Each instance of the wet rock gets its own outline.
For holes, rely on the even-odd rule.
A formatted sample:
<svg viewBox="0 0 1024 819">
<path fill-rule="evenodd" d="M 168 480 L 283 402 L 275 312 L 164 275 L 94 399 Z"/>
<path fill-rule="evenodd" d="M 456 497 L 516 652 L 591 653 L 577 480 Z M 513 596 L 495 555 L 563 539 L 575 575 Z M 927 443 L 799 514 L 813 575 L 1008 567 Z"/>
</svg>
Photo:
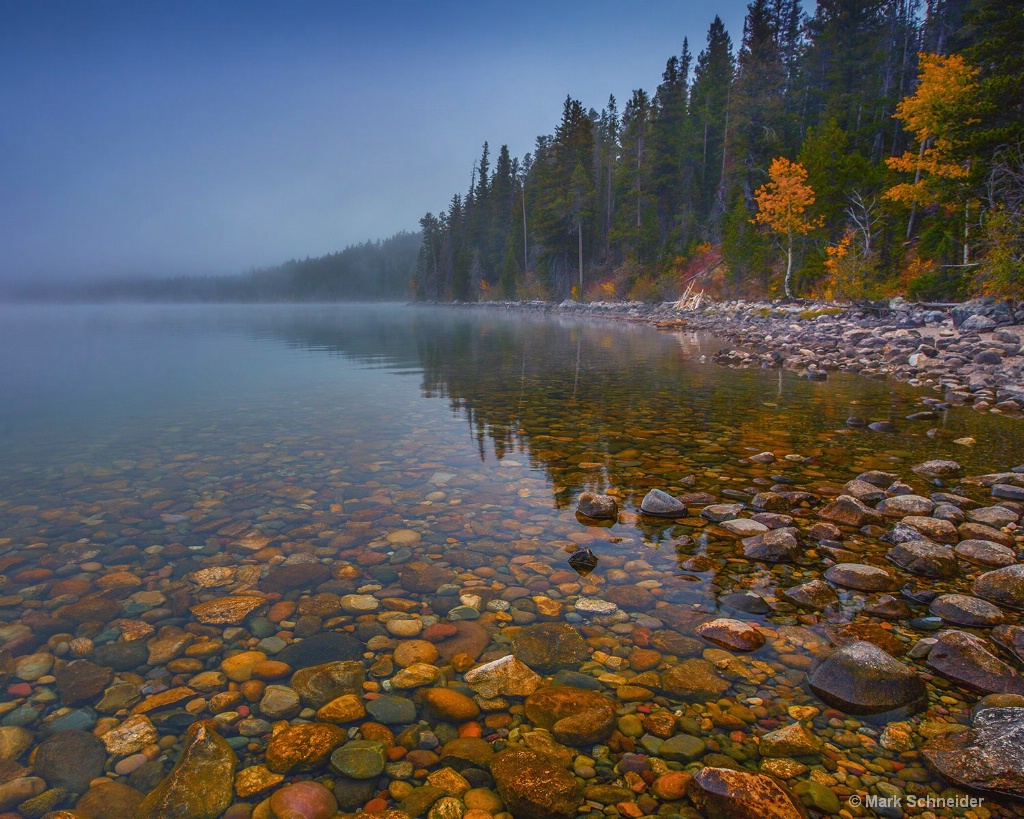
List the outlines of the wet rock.
<svg viewBox="0 0 1024 819">
<path fill-rule="evenodd" d="M 763 615 L 771 612 L 771 606 L 760 596 L 752 592 L 736 592 L 723 595 L 718 598 L 719 606 L 727 611 L 758 615 Z"/>
<path fill-rule="evenodd" d="M 926 691 L 924 683 L 912 669 L 873 644 L 865 641 L 858 641 L 839 648 L 815 667 L 808 676 L 808 682 L 812 691 L 828 704 L 855 714 L 877 714 L 898 710 L 916 711 L 926 703 Z"/>
<path fill-rule="evenodd" d="M 321 632 L 292 643 L 276 655 L 276 659 L 297 670 L 332 662 L 361 659 L 365 648 L 360 641 L 346 633 L 330 631 Z"/>
<path fill-rule="evenodd" d="M 0 783 L 0 810 L 7 810 L 43 793 L 46 788 L 46 784 L 42 778 L 31 776 L 19 776 L 6 782 Z"/>
<path fill-rule="evenodd" d="M 478 659 L 490 642 L 490 633 L 484 627 L 473 621 L 459 621 L 445 625 L 454 631 L 436 643 L 441 657 L 450 662 L 453 657 L 458 654 L 466 654 L 474 660 Z M 428 635 L 426 629 L 423 635 Z"/>
<path fill-rule="evenodd" d="M 1024 609 L 1024 564 L 1016 564 L 981 574 L 974 582 L 973 589 L 976 595 L 999 605 L 1015 609 Z"/>
<path fill-rule="evenodd" d="M 597 566 L 599 562 L 598 558 L 589 548 L 581 547 L 572 553 L 569 557 L 567 561 L 572 568 L 581 576 L 586 576 L 592 572 Z"/>
<path fill-rule="evenodd" d="M 824 520 L 847 526 L 860 527 L 867 525 L 882 525 L 884 521 L 883 516 L 854 497 L 846 495 L 840 495 L 836 500 L 828 504 L 817 512 L 818 516 Z"/>
<path fill-rule="evenodd" d="M 115 782 L 108 782 L 92 786 L 75 804 L 74 813 L 78 819 L 135 819 L 144 796 L 141 792 L 129 786 Z"/>
<path fill-rule="evenodd" d="M 490 699 L 501 696 L 528 696 L 536 691 L 542 681 L 541 677 L 513 655 L 509 655 L 472 669 L 465 674 L 464 679 L 481 696 Z"/>
<path fill-rule="evenodd" d="M 755 651 L 764 645 L 765 640 L 761 633 L 749 624 L 739 620 L 724 618 L 719 618 L 700 625 L 697 629 L 697 635 L 718 646 L 729 650 L 743 652 Z"/>
<path fill-rule="evenodd" d="M 876 510 L 887 517 L 900 518 L 907 516 L 923 516 L 930 515 L 936 505 L 928 498 L 912 494 L 885 498 L 876 506 Z"/>
<path fill-rule="evenodd" d="M 283 685 L 268 685 L 265 690 L 258 706 L 259 713 L 267 720 L 289 719 L 298 715 L 301 709 L 300 698 L 299 694 L 291 688 Z"/>
<path fill-rule="evenodd" d="M 585 517 L 596 519 L 604 519 L 615 520 L 618 515 L 618 504 L 612 496 L 598 494 L 591 492 L 583 492 L 579 497 L 577 509 L 577 513 Z"/>
<path fill-rule="evenodd" d="M 706 767 L 694 773 L 687 788 L 687 794 L 697 807 L 709 819 L 806 819 L 807 814 L 800 801 L 775 780 L 769 776 L 724 768 Z"/>
<path fill-rule="evenodd" d="M 843 485 L 843 494 L 851 496 L 866 504 L 871 504 L 883 500 L 887 497 L 882 488 L 874 484 L 858 479 L 854 479 Z"/>
<path fill-rule="evenodd" d="M 902 524 L 917 530 L 927 539 L 940 543 L 953 545 L 959 541 L 959 534 L 957 529 L 951 522 L 932 517 L 912 516 L 902 518 Z"/>
<path fill-rule="evenodd" d="M 819 579 L 816 579 L 805 583 L 785 589 L 779 590 L 778 594 L 780 598 L 797 606 L 815 611 L 821 611 L 839 604 L 839 599 L 833 588 L 827 583 Z"/>
<path fill-rule="evenodd" d="M 313 770 L 323 764 L 334 749 L 348 738 L 345 730 L 333 724 L 317 723 L 307 723 L 287 727 L 272 736 L 266 750 L 266 764 L 269 769 L 277 773 L 288 774 L 293 772 Z"/>
<path fill-rule="evenodd" d="M 998 625 L 1004 622 L 1005 618 L 1002 612 L 998 607 L 979 598 L 960 594 L 948 594 L 936 598 L 929 607 L 929 611 L 932 615 L 940 617 L 946 622 L 954 625 L 970 627 L 990 627 Z"/>
<path fill-rule="evenodd" d="M 270 797 L 269 806 L 273 816 L 279 819 L 332 819 L 338 811 L 338 804 L 333 793 L 318 782 L 310 781 L 302 781 L 289 784 L 274 792 Z"/>
<path fill-rule="evenodd" d="M 15 761 L 33 744 L 33 734 L 25 728 L 20 726 L 1 726 L 0 731 L 0 761 Z"/>
<path fill-rule="evenodd" d="M 212 600 L 192 606 L 190 610 L 193 616 L 201 623 L 220 625 L 236 625 L 240 624 L 251 614 L 267 604 L 263 597 L 234 595 Z"/>
<path fill-rule="evenodd" d="M 703 659 L 689 658 L 665 671 L 661 678 L 661 687 L 668 694 L 688 702 L 705 702 L 717 700 L 730 688 L 730 683 L 717 675 L 713 664 Z"/>
<path fill-rule="evenodd" d="M 916 575 L 933 578 L 946 579 L 956 577 L 959 572 L 955 554 L 952 549 L 927 540 L 906 541 L 894 546 L 887 552 L 886 557 L 894 564 Z"/>
<path fill-rule="evenodd" d="M 664 491 L 657 489 L 651 489 L 642 500 L 640 508 L 642 513 L 653 516 L 668 517 L 685 517 L 688 511 L 684 504 Z"/>
<path fill-rule="evenodd" d="M 751 560 L 773 563 L 794 562 L 799 555 L 799 545 L 795 529 L 787 528 L 779 528 L 767 532 L 743 539 L 742 543 L 744 556 Z"/>
<path fill-rule="evenodd" d="M 890 595 L 882 595 L 877 599 L 870 602 L 864 606 L 864 612 L 884 619 L 897 620 L 909 617 L 910 611 L 907 605 L 902 601 Z"/>
<path fill-rule="evenodd" d="M 1016 624 L 1010 624 L 996 626 L 990 635 L 993 640 L 1016 658 L 1018 662 L 1024 663 L 1024 627 Z"/>
<path fill-rule="evenodd" d="M 588 648 L 578 630 L 569 623 L 541 623 L 523 628 L 512 640 L 512 652 L 514 656 L 541 674 L 550 674 L 562 668 L 577 668 L 588 656 Z"/>
<path fill-rule="evenodd" d="M 496 787 L 507 809 L 518 819 L 574 819 L 583 798 L 583 791 L 571 773 L 555 765 L 544 756 L 528 749 L 511 749 L 497 753 L 491 761 L 490 771 L 495 781 Z"/>
<path fill-rule="evenodd" d="M 382 695 L 366 702 L 366 709 L 369 715 L 376 721 L 385 725 L 406 725 L 416 721 L 416 707 L 414 702 L 407 698 L 394 695 Z"/>
<path fill-rule="evenodd" d="M 238 760 L 230 746 L 216 731 L 213 721 L 199 721 L 190 726 L 184 738 L 184 747 L 180 758 L 172 770 L 153 791 L 146 796 L 139 808 L 137 819 L 216 819 L 226 810 L 232 800 L 233 779 Z"/>
<path fill-rule="evenodd" d="M 616 702 L 596 692 L 565 686 L 556 686 L 542 689 L 527 697 L 524 706 L 527 717 L 535 726 L 551 731 L 557 741 L 572 745 L 589 745 L 605 741 L 610 735 L 614 727 L 616 712 Z"/>
<path fill-rule="evenodd" d="M 603 593 L 609 602 L 626 611 L 651 611 L 655 606 L 657 599 L 652 593 L 645 588 L 632 585 L 621 585 L 604 588 Z"/>
<path fill-rule="evenodd" d="M 419 561 L 414 561 L 404 565 L 399 573 L 401 586 L 408 591 L 421 594 L 433 594 L 438 588 L 455 580 L 456 574 L 453 570 L 430 563 Z"/>
<path fill-rule="evenodd" d="M 669 761 L 680 762 L 686 764 L 697 760 L 705 754 L 708 745 L 703 739 L 683 733 L 668 738 L 658 746 L 658 756 Z"/>
<path fill-rule="evenodd" d="M 826 571 L 824 576 L 827 581 L 843 587 L 864 591 L 893 591 L 896 587 L 895 580 L 889 572 L 882 568 L 858 563 L 840 563 L 831 567 Z"/>
<path fill-rule="evenodd" d="M 86 660 L 74 660 L 56 673 L 57 688 L 62 700 L 65 705 L 75 705 L 87 702 L 100 695 L 106 688 L 113 678 L 113 671 L 110 667 L 102 666 Z"/>
<path fill-rule="evenodd" d="M 1017 562 L 1016 554 L 1012 549 L 992 541 L 973 539 L 960 541 L 955 548 L 955 553 L 961 558 L 971 563 L 985 567 L 994 568 L 1000 568 L 1013 565 Z"/>
<path fill-rule="evenodd" d="M 60 607 L 54 613 L 56 617 L 78 624 L 89 622 L 107 622 L 115 618 L 122 610 L 122 603 L 107 598 L 104 593 L 86 596 L 74 603 Z"/>
<path fill-rule="evenodd" d="M 917 474 L 929 478 L 949 478 L 958 476 L 962 470 L 961 466 L 956 461 L 948 460 L 936 459 L 912 466 L 912 470 Z"/>
<path fill-rule="evenodd" d="M 127 756 L 142 751 L 145 747 L 158 741 L 159 735 L 149 718 L 144 715 L 129 716 L 124 722 L 101 735 L 101 739 L 106 748 L 107 753 L 116 756 Z"/>
<path fill-rule="evenodd" d="M 761 757 L 772 758 L 783 758 L 818 755 L 823 747 L 823 741 L 800 723 L 793 723 L 770 732 L 761 737 L 758 747 Z"/>
<path fill-rule="evenodd" d="M 350 740 L 340 747 L 335 749 L 331 755 L 330 766 L 336 773 L 356 779 L 371 779 L 383 772 L 386 761 L 385 748 L 380 742 L 365 740 Z"/>
<path fill-rule="evenodd" d="M 97 665 L 110 667 L 115 671 L 130 671 L 148 662 L 149 649 L 144 640 L 132 640 L 130 641 L 118 641 L 99 646 L 93 652 L 92 659 Z"/>
<path fill-rule="evenodd" d="M 64 787 L 73 792 L 81 794 L 88 790 L 89 782 L 102 774 L 107 756 L 107 751 L 101 740 L 85 730 L 66 730 L 57 732 L 46 738 L 36 749 L 33 764 L 34 772 L 44 779 L 50 787 Z M 69 760 L 74 760 L 74 764 L 69 764 Z"/>
<path fill-rule="evenodd" d="M 984 640 L 967 632 L 951 630 L 941 633 L 928 655 L 927 664 L 929 668 L 956 683 L 981 694 L 999 693 L 1024 694 L 1024 679 L 1012 668 L 992 653 Z"/>
<path fill-rule="evenodd" d="M 700 513 L 701 517 L 712 522 L 721 523 L 734 519 L 743 511 L 743 505 L 738 503 L 729 503 L 727 504 L 712 504 L 703 508 Z"/>
<path fill-rule="evenodd" d="M 471 699 L 464 694 L 450 688 L 431 688 L 421 692 L 420 696 L 429 713 L 437 720 L 443 722 L 462 723 L 476 718 L 480 712 L 479 706 Z"/>
<path fill-rule="evenodd" d="M 988 708 L 976 714 L 971 730 L 956 734 L 949 734 L 932 739 L 922 749 L 925 759 L 948 781 L 959 787 L 1019 797 L 1024 796 L 1024 708 L 1018 707 Z"/>
<path fill-rule="evenodd" d="M 321 563 L 301 562 L 302 563 L 283 564 L 273 569 L 260 583 L 260 588 L 265 592 L 283 594 L 294 589 L 302 589 L 315 587 L 329 579 L 331 575 L 330 569 Z"/>
</svg>

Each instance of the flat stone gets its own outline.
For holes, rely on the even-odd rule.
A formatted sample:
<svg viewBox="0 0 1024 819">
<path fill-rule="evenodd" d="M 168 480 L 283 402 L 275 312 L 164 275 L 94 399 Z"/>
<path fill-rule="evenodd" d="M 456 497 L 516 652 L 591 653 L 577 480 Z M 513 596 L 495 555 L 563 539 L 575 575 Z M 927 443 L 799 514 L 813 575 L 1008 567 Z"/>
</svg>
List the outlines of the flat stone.
<svg viewBox="0 0 1024 819">
<path fill-rule="evenodd" d="M 823 746 L 822 740 L 815 735 L 800 723 L 792 723 L 788 725 L 770 732 L 762 736 L 758 746 L 758 750 L 762 757 L 786 758 L 817 755 L 821 753 Z"/>
<path fill-rule="evenodd" d="M 754 651 L 760 648 L 764 645 L 765 640 L 762 634 L 748 623 L 738 620 L 727 618 L 719 618 L 698 626 L 696 634 L 704 639 L 720 647 L 733 651 L 745 652 Z"/>
<path fill-rule="evenodd" d="M 102 774 L 107 756 L 107 751 L 102 741 L 88 731 L 72 729 L 54 733 L 42 741 L 36 749 L 33 764 L 34 772 L 44 779 L 50 787 L 63 787 L 79 795 L 89 789 L 89 782 Z"/>
<path fill-rule="evenodd" d="M 661 679 L 661 687 L 668 694 L 688 702 L 706 702 L 718 700 L 730 687 L 730 683 L 718 675 L 713 664 L 703 659 L 689 658 L 663 672 Z"/>
<path fill-rule="evenodd" d="M 990 568 L 1000 568 L 1013 565 L 1017 562 L 1016 554 L 1014 550 L 992 541 L 987 540 L 969 539 L 959 542 L 955 548 L 955 553 L 961 558 L 971 563 Z"/>
<path fill-rule="evenodd" d="M 480 714 L 480 708 L 471 698 L 451 688 L 428 688 L 419 693 L 423 703 L 432 716 L 439 721 L 458 724 L 475 719 Z"/>
<path fill-rule="evenodd" d="M 392 695 L 382 695 L 366 702 L 365 706 L 368 713 L 374 720 L 385 725 L 407 725 L 416 721 L 416 707 L 414 702 L 408 698 Z"/>
<path fill-rule="evenodd" d="M 929 498 L 912 494 L 907 494 L 886 498 L 877 504 L 876 510 L 887 517 L 900 518 L 907 516 L 923 516 L 930 515 L 936 504 Z"/>
<path fill-rule="evenodd" d="M 200 623 L 219 625 L 239 625 L 251 614 L 266 605 L 266 600 L 259 596 L 244 596 L 234 595 L 212 600 L 192 606 L 189 610 Z"/>
<path fill-rule="evenodd" d="M 136 789 L 124 784 L 115 782 L 104 782 L 93 786 L 75 803 L 74 812 L 75 819 L 135 819 L 145 795 Z"/>
<path fill-rule="evenodd" d="M 146 746 L 156 743 L 159 739 L 159 734 L 148 717 L 144 715 L 131 715 L 119 725 L 106 732 L 100 737 L 108 753 L 115 756 L 127 756 L 142 751 Z"/>
<path fill-rule="evenodd" d="M 75 705 L 87 702 L 99 696 L 111 682 L 114 673 L 112 668 L 99 665 L 87 660 L 76 660 L 69 663 L 56 673 L 57 688 L 64 705 Z"/>
<path fill-rule="evenodd" d="M 696 761 L 702 757 L 706 751 L 706 742 L 701 738 L 683 733 L 679 733 L 663 741 L 658 748 L 658 755 L 664 759 L 685 764 Z"/>
<path fill-rule="evenodd" d="M 961 466 L 956 462 L 952 460 L 948 460 L 936 459 L 912 466 L 912 470 L 917 474 L 931 478 L 946 478 L 958 476 L 962 470 Z"/>
<path fill-rule="evenodd" d="M 1013 655 L 1019 663 L 1024 663 L 1024 627 L 1016 624 L 997 625 L 991 633 L 991 639 Z"/>
<path fill-rule="evenodd" d="M 725 520 L 717 524 L 722 528 L 737 536 L 745 538 L 749 538 L 769 531 L 766 525 L 748 518 L 734 518 L 736 519 Z"/>
<path fill-rule="evenodd" d="M 743 509 L 743 505 L 738 503 L 732 503 L 730 504 L 712 504 L 703 508 L 700 513 L 701 517 L 712 522 L 719 523 L 736 518 Z"/>
<path fill-rule="evenodd" d="M 816 579 L 787 589 L 781 589 L 777 592 L 780 598 L 796 606 L 814 611 L 821 611 L 830 607 L 838 606 L 839 602 L 838 596 L 832 587 L 823 580 Z"/>
<path fill-rule="evenodd" d="M 339 774 L 356 779 L 371 779 L 382 773 L 386 764 L 385 746 L 379 742 L 367 740 L 350 740 L 343 745 L 335 749 L 331 754 L 330 767 Z"/>
<path fill-rule="evenodd" d="M 934 517 L 916 516 L 906 516 L 901 521 L 902 525 L 910 527 L 918 531 L 927 539 L 940 543 L 951 545 L 956 544 L 960 538 L 958 530 L 952 522 Z"/>
<path fill-rule="evenodd" d="M 287 664 L 296 670 L 337 661 L 360 660 L 366 647 L 356 638 L 346 633 L 331 631 L 317 633 L 292 643 L 276 655 L 276 659 Z"/>
</svg>

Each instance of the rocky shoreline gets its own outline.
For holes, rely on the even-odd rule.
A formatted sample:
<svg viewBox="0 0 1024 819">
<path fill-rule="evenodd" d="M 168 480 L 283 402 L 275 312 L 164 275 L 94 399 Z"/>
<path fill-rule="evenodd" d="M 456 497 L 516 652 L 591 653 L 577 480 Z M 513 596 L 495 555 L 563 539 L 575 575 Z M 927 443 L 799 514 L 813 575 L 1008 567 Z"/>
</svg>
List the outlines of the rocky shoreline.
<svg viewBox="0 0 1024 819">
<path fill-rule="evenodd" d="M 971 405 L 974 409 L 1024 418 L 1024 359 L 1021 342 L 1024 331 L 1024 309 L 991 299 L 981 299 L 954 306 L 920 306 L 897 299 L 881 307 L 851 307 L 811 303 L 732 302 L 706 303 L 694 308 L 681 308 L 674 303 L 648 304 L 640 302 L 487 302 L 455 306 L 497 310 L 561 314 L 646 324 L 668 331 L 696 331 L 710 333 L 731 344 L 711 357 L 712 361 L 730 367 L 785 368 L 815 379 L 826 379 L 829 372 L 844 372 L 874 377 L 889 377 L 934 390 L 938 397 L 926 400 L 935 410 L 954 405 Z"/>
</svg>

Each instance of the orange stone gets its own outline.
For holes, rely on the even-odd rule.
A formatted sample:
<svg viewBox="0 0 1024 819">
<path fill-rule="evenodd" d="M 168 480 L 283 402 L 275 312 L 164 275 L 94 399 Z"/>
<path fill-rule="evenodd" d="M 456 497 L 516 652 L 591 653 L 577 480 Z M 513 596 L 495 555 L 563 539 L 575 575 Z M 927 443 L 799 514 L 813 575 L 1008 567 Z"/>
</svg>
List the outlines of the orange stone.
<svg viewBox="0 0 1024 819">
<path fill-rule="evenodd" d="M 290 675 L 292 670 L 290 666 L 283 662 L 269 659 L 257 663 L 252 669 L 252 678 L 259 680 L 270 680 L 279 679 Z"/>
</svg>

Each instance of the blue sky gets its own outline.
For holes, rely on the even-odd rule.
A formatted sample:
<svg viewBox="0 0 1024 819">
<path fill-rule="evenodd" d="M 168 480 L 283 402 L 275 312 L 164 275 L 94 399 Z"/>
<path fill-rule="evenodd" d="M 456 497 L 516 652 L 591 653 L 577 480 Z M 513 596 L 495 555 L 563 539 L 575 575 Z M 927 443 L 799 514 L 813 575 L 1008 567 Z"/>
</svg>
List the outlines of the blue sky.
<svg viewBox="0 0 1024 819">
<path fill-rule="evenodd" d="M 473 162 L 486 139 L 494 152 L 505 142 L 516 157 L 532 149 L 535 136 L 554 131 L 567 93 L 599 110 L 613 93 L 622 107 L 635 87 L 654 91 L 666 61 L 688 37 L 694 57 L 702 49 L 712 17 L 720 15 L 738 48 L 746 2 L 587 0 L 556 2 L 216 2 L 0 0 L 0 281 L 235 273 L 413 229 L 424 212 L 442 210 L 453 193 L 467 189 Z"/>
</svg>

